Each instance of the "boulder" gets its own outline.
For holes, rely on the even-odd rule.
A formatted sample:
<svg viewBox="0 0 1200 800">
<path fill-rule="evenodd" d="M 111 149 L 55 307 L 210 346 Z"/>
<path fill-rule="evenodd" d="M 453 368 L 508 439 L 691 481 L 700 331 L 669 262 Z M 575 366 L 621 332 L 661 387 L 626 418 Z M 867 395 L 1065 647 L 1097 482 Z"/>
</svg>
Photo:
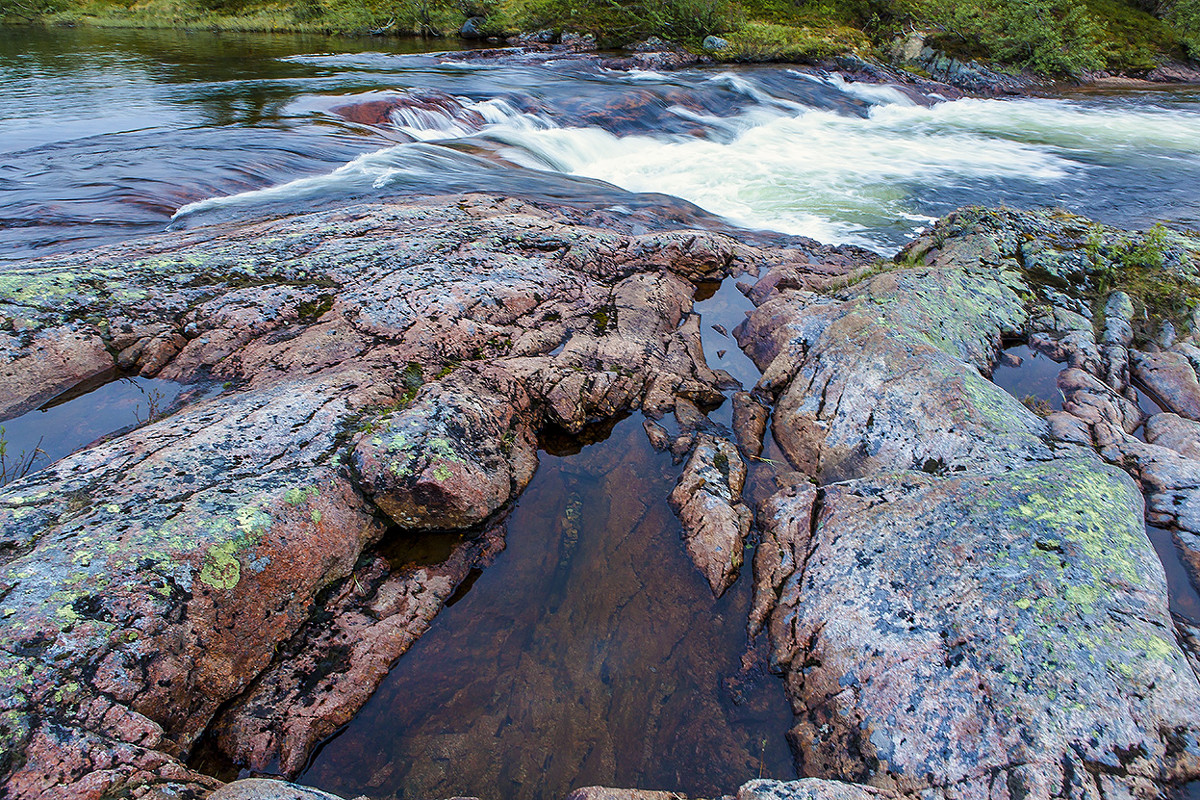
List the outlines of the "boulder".
<svg viewBox="0 0 1200 800">
<path fill-rule="evenodd" d="M 1003 334 L 1020 329 L 1026 315 L 1014 290 L 1015 274 L 1003 271 L 981 276 L 952 268 L 921 269 L 878 275 L 846 291 L 837 301 L 800 290 L 774 295 L 752 312 L 746 324 L 735 331 L 740 344 L 764 372 L 759 387 L 778 396 L 772 423 L 774 437 L 794 467 L 825 483 L 868 472 L 902 469 L 981 470 L 995 463 L 1047 456 L 1045 423 L 980 374 L 990 371 Z"/>
<path fill-rule="evenodd" d="M 883 800 L 892 797 L 891 793 L 869 786 L 838 781 L 815 778 L 806 778 L 787 782 L 761 779 L 749 781 L 737 790 L 736 800 Z"/>
<path fill-rule="evenodd" d="M 483 17 L 474 16 L 467 19 L 460 28 L 459 34 L 461 38 L 472 40 L 481 39 L 485 37 L 482 27 L 485 21 Z"/>
<path fill-rule="evenodd" d="M 1135 350 L 1130 353 L 1132 374 L 1168 410 L 1191 420 L 1200 420 L 1200 382 L 1190 362 L 1184 354 L 1169 351 L 1150 353 Z"/>
<path fill-rule="evenodd" d="M 1152 415 L 1146 422 L 1146 442 L 1168 448 L 1187 458 L 1200 461 L 1200 423 L 1169 413 Z"/>
<path fill-rule="evenodd" d="M 746 467 L 736 447 L 726 439 L 706 433 L 699 436 L 679 482 L 669 497 L 669 501 L 678 514 L 683 525 L 685 542 L 689 555 L 707 579 L 715 596 L 720 597 L 734 581 L 743 562 L 743 545 L 750 528 L 752 514 L 741 500 L 746 476 Z"/>
<path fill-rule="evenodd" d="M 1195 715 L 1200 686 L 1175 642 L 1162 569 L 1142 527 L 1140 494 L 1126 475 L 1091 461 L 1059 461 L 999 476 L 975 475 L 940 478 L 912 473 L 866 479 L 824 488 L 803 567 L 786 581 L 771 626 L 778 664 L 787 670 L 790 694 L 799 720 L 792 734 L 809 772 L 847 778 L 908 794 L 952 789 L 958 797 L 991 797 L 997 785 L 1062 796 L 1107 794 L 1107 778 L 1131 792 L 1200 774 L 1200 724 Z"/>
<path fill-rule="evenodd" d="M 1158 456 L 1148 468 L 1183 458 L 1129 436 L 1141 421 L 1141 410 L 1094 375 L 1103 365 L 1077 299 L 1033 283 L 1044 274 L 1080 277 L 1079 239 L 1091 226 L 1067 215 L 970 209 L 949 217 L 899 255 L 895 270 L 868 277 L 827 299 L 798 288 L 765 292 L 738 339 L 764 371 L 757 391 L 774 394 L 773 431 L 790 464 L 817 483 L 794 480 L 762 504 L 751 633 L 764 623 L 770 633 L 773 665 L 784 674 L 797 721 L 790 737 L 807 775 L 853 781 L 907 796 L 954 798 L 1148 796 L 1200 773 L 1200 718 L 1193 709 L 1200 687 L 1177 642 L 1161 565 L 1144 531 L 1142 494 L 1125 473 L 1102 462 L 1092 449 L 1093 436 L 1104 452 L 1130 440 Z M 1003 341 L 1049 326 L 1048 339 L 1074 365 L 1060 374 L 1069 400 L 1049 426 L 987 380 Z M 1036 317 L 1037 304 L 1048 301 L 1065 312 Z"/>
<path fill-rule="evenodd" d="M 209 800 L 343 800 L 338 796 L 309 787 L 276 780 L 249 778 L 232 782 L 221 787 L 209 796 Z"/>
</svg>

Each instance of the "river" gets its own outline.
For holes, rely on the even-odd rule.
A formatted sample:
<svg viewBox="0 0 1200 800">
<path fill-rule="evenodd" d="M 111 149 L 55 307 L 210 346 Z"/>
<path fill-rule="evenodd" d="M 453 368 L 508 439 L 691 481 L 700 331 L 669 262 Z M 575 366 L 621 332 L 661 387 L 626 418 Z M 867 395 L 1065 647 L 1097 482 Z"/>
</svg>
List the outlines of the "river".
<svg viewBox="0 0 1200 800">
<path fill-rule="evenodd" d="M 847 83 L 841 76 L 778 66 L 697 68 L 667 73 L 607 69 L 596 59 L 566 60 L 534 56 L 471 60 L 426 51 L 449 44 L 369 39 L 133 31 L 5 29 L 0 38 L 0 269 L 36 257 L 209 222 L 250 220 L 390 197 L 478 190 L 628 211 L 667 208 L 696 225 L 735 226 L 861 246 L 889 255 L 934 218 L 964 204 L 1057 205 L 1116 225 L 1200 227 L 1200 88 L 1118 92 L 1086 91 L 1029 99 L 952 101 L 896 87 Z M 765 670 L 761 644 L 746 641 L 747 575 L 719 602 L 686 560 L 676 521 L 662 501 L 679 469 L 648 447 L 635 417 L 588 443 L 546 444 L 536 480 L 509 515 L 509 546 L 493 566 L 468 580 L 430 631 L 400 662 L 357 719 L 316 753 L 301 780 L 352 795 L 428 797 L 470 794 L 507 800 L 549 800 L 588 782 L 718 794 L 753 776 L 793 777 L 784 734 L 791 720 L 782 688 Z M 725 285 L 699 305 L 706 321 L 732 326 L 749 306 L 735 289 Z M 745 384 L 756 378 L 740 351 L 715 339 L 706 323 L 705 342 Z M 126 423 L 107 421 L 57 445 L 60 455 Z M 149 411 L 132 405 L 166 389 L 129 382 L 131 426 Z M 376 120 L 344 107 L 397 99 L 396 112 Z M 102 416 L 75 405 L 55 415 L 54 429 Z M 44 429 L 9 430 L 36 443 Z M 238 765 L 204 764 L 234 777 Z M 1197 613 L 1193 591 L 1183 612 Z"/>
<path fill-rule="evenodd" d="M 1196 87 L 1118 93 L 1090 91 L 1050 98 L 946 101 L 777 66 L 692 69 L 669 73 L 606 70 L 595 63 L 536 58 L 462 61 L 411 51 L 447 43 L 410 44 L 393 40 L 135 31 L 8 29 L 0 38 L 0 260 L 88 246 L 196 222 L 294 212 L 372 197 L 475 189 L 535 197 L 628 203 L 620 189 L 676 195 L 739 225 L 801 234 L 832 243 L 854 243 L 890 254 L 927 221 L 963 204 L 1058 205 L 1116 225 L 1138 227 L 1157 220 L 1200 228 L 1200 92 Z M 354 100 L 433 91 L 459 98 L 463 113 L 410 115 L 383 130 L 349 121 L 330 110 Z"/>
</svg>

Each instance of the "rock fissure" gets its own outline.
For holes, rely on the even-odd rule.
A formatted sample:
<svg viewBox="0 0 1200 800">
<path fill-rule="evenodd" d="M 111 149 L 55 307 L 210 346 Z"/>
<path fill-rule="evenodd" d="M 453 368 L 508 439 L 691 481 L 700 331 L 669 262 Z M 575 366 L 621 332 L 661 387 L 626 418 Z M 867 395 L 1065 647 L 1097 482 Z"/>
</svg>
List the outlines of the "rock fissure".
<svg viewBox="0 0 1200 800">
<path fill-rule="evenodd" d="M 1 612 L 16 622 L 2 638 L 3 670 L 34 690 L 15 706 L 13 746 L 26 757 L 4 774 L 14 798 L 94 784 L 103 793 L 143 784 L 202 794 L 215 784 L 179 761 L 203 734 L 238 762 L 294 771 L 331 722 L 354 714 L 389 666 L 486 554 L 474 544 L 450 560 L 442 578 L 365 578 L 384 569 L 378 559 L 360 565 L 362 551 L 384 534 L 378 511 L 412 528 L 462 527 L 495 519 L 528 481 L 536 462 L 536 432 L 551 423 L 571 430 L 634 408 L 659 417 L 684 398 L 716 404 L 730 379 L 701 362 L 691 280 L 731 270 L 737 259 L 779 258 L 710 233 L 629 235 L 598 231 L 532 205 L 479 196 L 342 210 L 234 229 L 192 232 L 174 242 L 128 243 L 78 257 L 53 257 L 40 263 L 18 297 L 56 270 L 90 270 L 109 291 L 102 297 L 84 283 L 64 284 L 129 364 L 181 381 L 212 378 L 238 387 L 68 458 L 1 493 L 0 520 L 16 548 L 6 564 Z M 85 716 L 52 726 L 34 709 L 82 665 L 92 665 L 71 691 L 84 704 L 108 697 L 139 723 L 105 733 Z M 52 390 L 60 377 L 35 372 L 0 398 L 5 409 Z M 569 248 L 505 248 L 525 230 L 553 231 Z M 345 633 L 337 642 L 301 632 L 332 608 Z M 121 761 L 122 741 L 164 748 L 149 766 Z M 58 663 L 38 662 L 23 645 L 41 641 L 62 649 Z M 742 484 L 730 472 L 724 502 L 740 518 Z M 115 601 L 100 617 L 76 600 L 101 594 Z M 69 324 L 45 316 L 39 335 L 71 336 Z M 93 754 L 115 760 L 99 779 L 82 767 Z M 151 555 L 162 581 L 125 554 Z M 15 504 L 11 497 L 43 493 L 46 504 Z M 18 356 L 38 339 L 9 337 Z M 65 498 L 84 485 L 100 500 Z M 415 384 L 398 365 L 425 367 Z M 190 287 L 200 270 L 224 277 Z M 263 737 L 266 707 L 278 736 Z M 120 537 L 107 543 L 87 532 L 103 529 Z M 367 641 L 388 641 L 373 655 L 362 647 Z M 151 294 L 140 288 L 153 282 L 172 287 Z M 745 466 L 735 448 L 724 464 Z M 542 319 L 554 318 L 540 345 Z M 321 690 L 336 675 L 337 693 Z M 731 565 L 741 547 L 723 551 Z M 368 595 L 345 587 L 371 585 Z"/>
<path fill-rule="evenodd" d="M 1125 780 L 1124 792 L 1142 792 L 1140 781 L 1171 782 L 1199 767 L 1190 754 L 1166 742 L 1163 730 L 1198 732 L 1165 698 L 1178 691 L 1191 698 L 1200 690 L 1165 628 L 1171 625 L 1160 567 L 1142 529 L 1140 495 L 1086 450 L 1055 440 L 1046 424 L 980 377 L 1028 319 L 1020 275 L 1056 262 L 1051 247 L 1021 248 L 1014 268 L 988 269 L 1018 251 L 1005 241 L 1061 240 L 1060 216 L 973 209 L 950 217 L 901 255 L 897 269 L 868 277 L 838 297 L 842 306 L 819 306 L 794 288 L 750 293 L 759 306 L 739 335 L 739 344 L 763 366 L 763 385 L 775 389 L 774 437 L 794 467 L 821 477 L 821 512 L 807 538 L 802 581 L 793 572 L 769 604 L 774 661 L 783 667 L 800 720 L 791 735 L 810 775 L 855 779 L 906 794 L 953 788 L 957 797 L 989 796 L 998 774 L 1019 763 L 1021 790 L 1066 797 L 1097 790 L 1088 765 L 1104 765 L 1104 781 Z M 804 348 L 773 349 L 761 343 L 782 327 L 809 331 Z M 786 529 L 789 506 L 781 492 L 760 517 L 765 530 Z M 933 349 L 892 343 L 934 329 Z M 834 404 L 817 375 L 835 376 L 846 386 Z M 771 586 L 772 564 L 756 560 L 756 584 Z M 873 314 L 855 314 L 862 298 L 872 301 Z M 903 548 L 919 548 L 929 560 L 923 564 Z M 957 630 L 954 643 L 935 635 L 937 631 Z"/>
</svg>

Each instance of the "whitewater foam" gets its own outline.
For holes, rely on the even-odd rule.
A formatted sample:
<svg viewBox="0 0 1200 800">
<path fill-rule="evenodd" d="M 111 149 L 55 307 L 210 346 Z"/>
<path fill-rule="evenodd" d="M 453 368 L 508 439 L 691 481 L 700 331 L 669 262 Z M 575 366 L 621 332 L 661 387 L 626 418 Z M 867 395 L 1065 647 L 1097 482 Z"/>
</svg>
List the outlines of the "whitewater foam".
<svg viewBox="0 0 1200 800">
<path fill-rule="evenodd" d="M 518 166 L 601 180 L 633 192 L 659 192 L 681 197 L 741 225 L 803 235 L 831 243 L 851 243 L 888 253 L 934 217 L 922 212 L 922 199 L 930 195 L 1009 183 L 1037 187 L 1053 201 L 1055 185 L 1075 180 L 1131 151 L 1196 162 L 1200 151 L 1200 115 L 1177 110 L 1095 106 L 1086 102 L 1041 99 L 997 100 L 965 99 L 923 106 L 895 87 L 851 83 L 838 75 L 816 76 L 793 72 L 795 81 L 816 81 L 855 100 L 863 116 L 818 109 L 772 95 L 749 78 L 728 72 L 698 79 L 753 99 L 740 113 L 723 117 L 677 105 L 670 110 L 707 131 L 705 137 L 670 134 L 620 136 L 597 127 L 563 127 L 542 116 L 521 112 L 502 98 L 461 102 L 485 121 L 481 127 L 439 112 L 398 113 L 398 128 L 424 142 L 465 138 Z M 324 192 L 385 186 L 400 176 L 416 186 L 421 169 L 429 169 L 430 154 L 401 145 L 365 155 L 327 175 L 301 179 L 285 185 L 184 206 L 177 217 L 217 206 L 227 207 Z M 666 80 L 656 72 L 624 75 L 626 84 Z"/>
</svg>

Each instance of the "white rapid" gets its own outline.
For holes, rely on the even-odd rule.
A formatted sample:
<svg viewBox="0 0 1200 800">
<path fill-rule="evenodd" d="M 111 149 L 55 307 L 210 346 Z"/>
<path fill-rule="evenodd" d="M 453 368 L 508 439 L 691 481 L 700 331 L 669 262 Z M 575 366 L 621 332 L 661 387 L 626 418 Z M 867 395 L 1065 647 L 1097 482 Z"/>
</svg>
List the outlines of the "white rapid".
<svg viewBox="0 0 1200 800">
<path fill-rule="evenodd" d="M 611 77 L 613 98 L 646 86 L 664 88 L 655 111 L 676 121 L 673 131 L 628 133 L 590 117 L 580 121 L 550 110 L 524 111 L 501 97 L 458 98 L 463 112 L 403 109 L 393 115 L 395 129 L 418 141 L 364 155 L 333 172 L 258 191 L 193 203 L 179 210 L 177 217 L 331 193 L 368 198 L 373 190 L 429 191 L 497 188 L 503 163 L 564 176 L 596 179 L 633 192 L 655 192 L 678 196 L 741 226 L 809 236 L 827 243 L 851 243 L 888 253 L 936 216 L 960 204 L 1061 205 L 1102 216 L 1109 207 L 1145 208 L 1147 218 L 1163 208 L 1176 208 L 1175 222 L 1187 224 L 1200 216 L 1196 193 L 1182 185 L 1200 176 L 1200 103 L 1102 97 L 1003 100 L 916 98 L 894 87 L 851 83 L 837 75 L 817 76 L 781 69 L 771 74 L 771 82 L 755 81 L 756 73 L 627 74 Z M 701 102 L 678 102 L 681 86 L 698 98 L 715 91 L 741 96 L 741 104 L 727 114 L 710 113 Z M 829 102 L 810 104 L 788 96 L 788 81 L 804 92 L 817 88 Z M 1154 181 L 1162 181 L 1162 200 L 1156 200 Z M 520 194 L 510 181 L 498 187 Z"/>
</svg>

